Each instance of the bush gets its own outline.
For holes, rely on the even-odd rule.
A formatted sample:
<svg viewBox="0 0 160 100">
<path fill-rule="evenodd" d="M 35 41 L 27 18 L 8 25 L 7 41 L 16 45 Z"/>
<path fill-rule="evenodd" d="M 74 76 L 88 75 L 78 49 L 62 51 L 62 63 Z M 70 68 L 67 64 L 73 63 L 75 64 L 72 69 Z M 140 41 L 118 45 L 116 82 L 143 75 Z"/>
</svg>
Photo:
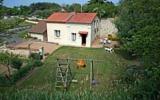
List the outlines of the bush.
<svg viewBox="0 0 160 100">
<path fill-rule="evenodd" d="M 0 74 L 0 86 L 6 86 L 11 84 L 11 81 L 7 79 L 4 75 Z"/>
<path fill-rule="evenodd" d="M 24 32 L 19 33 L 19 37 L 22 38 L 26 39 L 29 38 L 30 38 L 30 37 L 27 32 L 24 31 Z"/>
<path fill-rule="evenodd" d="M 115 54 L 116 53 L 120 55 L 124 58 L 130 60 L 136 59 L 137 57 L 138 56 L 134 55 L 134 52 L 126 50 L 122 48 L 116 48 L 115 50 Z"/>
<path fill-rule="evenodd" d="M 25 76 L 28 72 L 34 68 L 33 63 L 28 63 L 25 67 L 21 68 L 21 69 L 11 76 L 12 82 L 14 83 L 18 80 Z"/>
<path fill-rule="evenodd" d="M 43 65 L 43 63 L 39 60 L 34 60 L 33 62 L 33 66 L 38 67 Z"/>
<path fill-rule="evenodd" d="M 21 67 L 23 63 L 22 60 L 17 57 L 13 57 L 11 60 L 11 67 L 15 68 L 19 70 Z"/>
<path fill-rule="evenodd" d="M 108 34 L 108 40 L 117 41 L 119 40 L 117 36 L 113 34 Z"/>
<path fill-rule="evenodd" d="M 31 53 L 30 58 L 36 60 L 40 60 L 40 55 L 37 53 Z"/>
<path fill-rule="evenodd" d="M 0 85 L 3 86 L 1 85 L 5 86 L 15 84 L 15 82 L 16 82 L 28 74 L 28 72 L 34 69 L 34 67 L 38 67 L 42 65 L 42 62 L 39 60 L 35 60 L 28 62 L 25 66 L 20 69 L 10 77 L 10 80 L 5 77 L 6 76 L 0 75 Z"/>
</svg>

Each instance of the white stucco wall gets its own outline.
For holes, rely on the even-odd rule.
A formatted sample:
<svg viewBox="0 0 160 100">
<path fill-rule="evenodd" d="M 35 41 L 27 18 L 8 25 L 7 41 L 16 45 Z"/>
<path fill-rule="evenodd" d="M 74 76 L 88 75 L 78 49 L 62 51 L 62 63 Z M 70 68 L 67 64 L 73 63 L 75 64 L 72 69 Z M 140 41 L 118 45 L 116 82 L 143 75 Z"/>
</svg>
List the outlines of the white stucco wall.
<svg viewBox="0 0 160 100">
<path fill-rule="evenodd" d="M 42 41 L 44 41 L 44 39 L 43 34 L 41 34 L 29 33 L 29 34 L 31 37 L 36 38 Z"/>
<path fill-rule="evenodd" d="M 79 33 L 80 31 L 84 31 L 88 32 L 88 34 L 86 40 L 86 47 L 91 47 L 91 25 L 89 24 L 78 24 L 66 23 L 68 24 L 62 23 L 47 23 L 47 28 L 48 42 L 52 42 L 57 43 L 61 45 L 77 46 L 81 47 L 82 45 L 82 39 Z M 60 36 L 60 37 L 57 38 L 55 35 L 54 29 L 55 30 L 59 30 L 61 31 Z M 72 41 L 71 34 L 72 33 L 76 33 L 76 41 Z"/>
</svg>

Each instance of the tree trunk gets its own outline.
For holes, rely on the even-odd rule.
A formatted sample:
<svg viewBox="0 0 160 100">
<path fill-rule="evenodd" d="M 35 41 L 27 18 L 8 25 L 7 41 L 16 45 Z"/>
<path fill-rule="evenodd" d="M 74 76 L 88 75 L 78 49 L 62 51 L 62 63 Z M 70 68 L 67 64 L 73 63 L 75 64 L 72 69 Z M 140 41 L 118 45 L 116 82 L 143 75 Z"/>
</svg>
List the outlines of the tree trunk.
<svg viewBox="0 0 160 100">
<path fill-rule="evenodd" d="M 7 64 L 8 74 L 9 78 L 11 74 L 11 72 L 9 66 L 9 64 Z"/>
</svg>

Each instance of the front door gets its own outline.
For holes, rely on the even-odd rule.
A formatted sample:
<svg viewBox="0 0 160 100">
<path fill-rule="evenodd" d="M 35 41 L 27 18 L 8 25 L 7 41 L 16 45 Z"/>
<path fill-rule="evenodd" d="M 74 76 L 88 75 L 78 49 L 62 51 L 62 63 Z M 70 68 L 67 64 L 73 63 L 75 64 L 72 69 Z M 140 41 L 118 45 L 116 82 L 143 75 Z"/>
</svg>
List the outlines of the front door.
<svg viewBox="0 0 160 100">
<path fill-rule="evenodd" d="M 86 44 L 86 40 L 87 34 L 81 34 L 82 40 L 82 45 L 85 46 Z"/>
</svg>

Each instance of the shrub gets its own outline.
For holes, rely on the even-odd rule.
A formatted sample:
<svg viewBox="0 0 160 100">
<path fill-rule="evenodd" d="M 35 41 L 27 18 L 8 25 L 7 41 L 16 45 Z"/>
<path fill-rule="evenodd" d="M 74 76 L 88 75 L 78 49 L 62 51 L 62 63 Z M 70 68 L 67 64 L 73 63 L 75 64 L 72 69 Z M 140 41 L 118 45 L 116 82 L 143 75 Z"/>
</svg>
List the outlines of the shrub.
<svg viewBox="0 0 160 100">
<path fill-rule="evenodd" d="M 33 62 L 33 66 L 38 67 L 43 65 L 43 63 L 39 60 L 34 60 Z"/>
<path fill-rule="evenodd" d="M 11 67 L 15 68 L 19 70 L 21 67 L 23 63 L 22 60 L 17 57 L 13 57 L 11 60 Z"/>
<path fill-rule="evenodd" d="M 37 53 L 31 53 L 30 58 L 31 58 L 35 60 L 40 60 L 40 55 Z"/>
<path fill-rule="evenodd" d="M 134 55 L 134 52 L 126 50 L 122 48 L 117 48 L 116 47 L 115 52 L 120 55 L 124 58 L 130 60 L 136 59 L 137 57 L 138 56 Z"/>
<path fill-rule="evenodd" d="M 108 34 L 108 40 L 117 41 L 119 40 L 117 36 L 113 34 Z"/>
<path fill-rule="evenodd" d="M 112 40 L 112 35 L 110 34 L 108 34 L 108 40 Z"/>
<path fill-rule="evenodd" d="M 38 67 L 42 65 L 42 62 L 39 60 L 35 60 L 28 62 L 25 66 L 20 69 L 15 73 L 12 75 L 11 74 L 10 80 L 5 77 L 6 76 L 0 75 L 0 83 L 1 87 L 3 84 L 5 86 L 15 84 L 15 82 L 16 82 L 25 76 L 26 76 L 26 73 L 27 75 L 29 71 L 33 69 L 35 68 L 33 67 Z"/>
<path fill-rule="evenodd" d="M 11 81 L 7 79 L 4 75 L 0 74 L 0 86 L 6 86 L 11 84 Z"/>
<path fill-rule="evenodd" d="M 18 80 L 25 76 L 30 70 L 32 70 L 34 66 L 33 67 L 33 63 L 28 63 L 25 67 L 21 68 L 21 69 L 11 76 L 12 82 L 14 83 Z"/>
<path fill-rule="evenodd" d="M 18 34 L 20 35 L 17 35 L 21 38 L 25 38 L 24 39 L 30 38 L 30 35 L 25 31 L 22 32 Z"/>
</svg>

